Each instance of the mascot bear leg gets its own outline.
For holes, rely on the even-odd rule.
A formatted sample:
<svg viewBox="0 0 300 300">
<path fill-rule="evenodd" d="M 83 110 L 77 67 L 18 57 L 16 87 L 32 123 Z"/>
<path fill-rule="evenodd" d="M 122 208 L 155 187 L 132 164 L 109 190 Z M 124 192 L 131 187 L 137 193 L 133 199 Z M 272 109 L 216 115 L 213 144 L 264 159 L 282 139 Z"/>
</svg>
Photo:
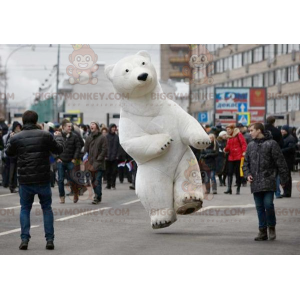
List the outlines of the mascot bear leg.
<svg viewBox="0 0 300 300">
<path fill-rule="evenodd" d="M 200 170 L 199 165 L 190 147 L 188 147 L 186 151 L 178 165 L 175 176 L 174 189 L 174 207 L 176 213 L 182 215 L 193 213 L 202 208 L 203 198 L 202 183 Z"/>
<path fill-rule="evenodd" d="M 167 175 L 156 169 L 148 165 L 152 163 L 148 163 L 139 165 L 137 173 L 136 184 L 136 191 L 137 195 L 148 212 L 150 216 L 151 220 L 151 224 L 153 229 L 158 229 L 170 226 L 173 223 L 177 220 L 175 211 L 174 210 L 173 179 Z"/>
</svg>

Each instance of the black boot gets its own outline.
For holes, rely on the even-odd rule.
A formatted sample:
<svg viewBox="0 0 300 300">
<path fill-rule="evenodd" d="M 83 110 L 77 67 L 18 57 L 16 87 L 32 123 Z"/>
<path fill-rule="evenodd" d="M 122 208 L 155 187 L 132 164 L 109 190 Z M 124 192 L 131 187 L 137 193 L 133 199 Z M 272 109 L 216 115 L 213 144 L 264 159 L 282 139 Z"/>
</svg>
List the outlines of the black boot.
<svg viewBox="0 0 300 300">
<path fill-rule="evenodd" d="M 269 229 L 269 240 L 275 240 L 276 239 L 276 235 L 275 226 L 270 226 Z"/>
<path fill-rule="evenodd" d="M 232 187 L 231 189 L 232 183 L 232 176 L 228 176 L 228 186 L 227 191 L 223 192 L 226 194 L 232 194 Z"/>
<path fill-rule="evenodd" d="M 48 250 L 54 250 L 54 244 L 52 240 L 51 241 L 47 241 L 46 248 Z"/>
<path fill-rule="evenodd" d="M 239 195 L 240 195 L 240 186 L 238 186 L 237 189 L 236 194 Z"/>
<path fill-rule="evenodd" d="M 259 228 L 259 232 L 257 237 L 253 240 L 258 241 L 263 241 L 268 239 L 267 228 Z"/>
<path fill-rule="evenodd" d="M 27 250 L 28 246 L 28 242 L 29 241 L 26 240 L 22 241 L 19 247 L 20 250 Z"/>
</svg>

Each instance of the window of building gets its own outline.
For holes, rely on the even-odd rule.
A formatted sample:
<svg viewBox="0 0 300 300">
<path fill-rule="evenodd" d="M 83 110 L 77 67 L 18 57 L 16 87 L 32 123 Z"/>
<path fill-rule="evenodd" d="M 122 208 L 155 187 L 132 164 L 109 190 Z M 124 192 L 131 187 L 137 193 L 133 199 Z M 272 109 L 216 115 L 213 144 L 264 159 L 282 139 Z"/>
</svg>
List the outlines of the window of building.
<svg viewBox="0 0 300 300">
<path fill-rule="evenodd" d="M 252 64 L 252 50 L 248 51 L 243 53 L 243 65 L 250 64 Z"/>
<path fill-rule="evenodd" d="M 255 49 L 254 50 L 254 55 L 253 59 L 254 63 L 255 63 L 259 62 L 263 60 L 263 47 L 259 47 Z"/>
<path fill-rule="evenodd" d="M 282 113 L 287 111 L 287 102 L 286 98 L 278 98 L 276 99 L 275 100 L 275 113 Z"/>
<path fill-rule="evenodd" d="M 296 94 L 288 96 L 288 109 L 289 113 L 291 111 L 299 111 L 299 94 Z"/>
<path fill-rule="evenodd" d="M 265 46 L 264 47 L 264 60 L 271 59 L 275 57 L 275 46 L 274 44 L 270 44 Z"/>
<path fill-rule="evenodd" d="M 268 74 L 268 86 L 274 86 L 275 84 L 275 71 L 270 71 Z"/>
<path fill-rule="evenodd" d="M 288 76 L 287 75 L 288 82 L 292 82 L 300 80 L 299 79 L 299 73 L 300 67 L 297 65 L 293 66 L 288 67 L 288 72 L 287 70 Z"/>
<path fill-rule="evenodd" d="M 240 54 L 235 54 L 233 57 L 233 67 L 234 69 L 242 67 L 242 53 L 238 53 Z"/>
<path fill-rule="evenodd" d="M 216 64 L 216 73 L 222 73 L 224 71 L 223 64 L 223 59 L 221 59 L 217 61 Z"/>
<path fill-rule="evenodd" d="M 232 70 L 232 56 L 225 58 L 224 61 L 224 71 L 228 70 Z"/>
<path fill-rule="evenodd" d="M 244 78 L 242 81 L 243 88 L 244 87 L 252 87 L 252 77 L 246 77 L 248 78 Z"/>
<path fill-rule="evenodd" d="M 263 74 L 257 74 L 259 75 L 254 75 L 253 78 L 253 86 L 256 87 L 263 87 Z"/>
<path fill-rule="evenodd" d="M 275 109 L 274 104 L 274 99 L 269 99 L 267 102 L 267 113 L 270 114 L 274 114 L 275 112 L 274 107 Z"/>
<path fill-rule="evenodd" d="M 268 73 L 265 73 L 263 74 L 264 78 L 264 86 L 267 87 L 269 86 L 269 77 Z"/>
</svg>

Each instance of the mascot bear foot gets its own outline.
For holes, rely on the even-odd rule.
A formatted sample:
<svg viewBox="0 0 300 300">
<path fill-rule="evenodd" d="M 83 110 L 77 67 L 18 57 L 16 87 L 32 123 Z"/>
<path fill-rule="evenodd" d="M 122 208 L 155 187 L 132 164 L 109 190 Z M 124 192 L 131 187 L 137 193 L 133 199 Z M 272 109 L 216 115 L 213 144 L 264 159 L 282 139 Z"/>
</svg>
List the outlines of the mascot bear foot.
<svg viewBox="0 0 300 300">
<path fill-rule="evenodd" d="M 202 208 L 203 201 L 199 198 L 195 197 L 191 197 L 189 198 L 185 197 L 185 199 L 181 201 L 180 206 L 178 205 L 180 204 L 175 205 L 176 209 L 176 214 L 183 215 L 191 214 L 197 211 Z"/>
<path fill-rule="evenodd" d="M 153 229 L 159 229 L 167 227 L 174 223 L 177 219 L 176 214 L 174 210 L 169 208 L 164 208 L 166 209 L 162 209 L 152 210 L 152 211 L 150 215 L 151 219 L 151 224 Z"/>
</svg>

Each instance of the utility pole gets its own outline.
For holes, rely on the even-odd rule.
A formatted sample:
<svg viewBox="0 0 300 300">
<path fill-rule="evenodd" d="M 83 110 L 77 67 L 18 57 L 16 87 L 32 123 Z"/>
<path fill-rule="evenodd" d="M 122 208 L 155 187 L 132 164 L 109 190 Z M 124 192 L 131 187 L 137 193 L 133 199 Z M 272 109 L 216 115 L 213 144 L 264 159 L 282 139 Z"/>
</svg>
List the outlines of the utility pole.
<svg viewBox="0 0 300 300">
<path fill-rule="evenodd" d="M 188 113 L 191 114 L 192 95 L 192 87 L 193 75 L 193 71 L 189 65 L 190 68 L 188 69 L 190 70 L 189 75 L 189 93 L 188 104 L 189 102 L 188 109 Z M 189 52 L 189 63 L 192 55 L 192 45 L 188 44 L 190 45 L 188 45 L 190 49 Z"/>
<path fill-rule="evenodd" d="M 58 120 L 56 121 L 59 122 L 58 113 L 58 102 L 59 94 L 58 96 L 59 88 L 59 73 L 60 57 L 60 44 L 58 44 L 57 62 L 57 72 L 56 89 L 56 95 L 55 108 L 57 108 L 53 111 L 55 111 L 54 120 Z"/>
</svg>

